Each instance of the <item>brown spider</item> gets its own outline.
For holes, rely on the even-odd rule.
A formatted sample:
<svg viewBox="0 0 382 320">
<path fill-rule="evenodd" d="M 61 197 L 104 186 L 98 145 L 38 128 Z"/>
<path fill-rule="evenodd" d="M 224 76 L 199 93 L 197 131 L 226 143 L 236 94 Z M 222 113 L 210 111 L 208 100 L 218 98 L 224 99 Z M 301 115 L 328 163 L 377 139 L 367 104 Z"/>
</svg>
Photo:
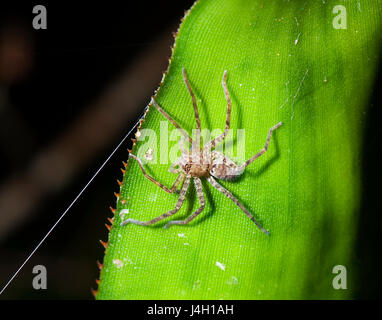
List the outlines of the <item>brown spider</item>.
<svg viewBox="0 0 382 320">
<path fill-rule="evenodd" d="M 186 131 L 180 127 L 178 123 L 158 105 L 156 101 L 152 98 L 152 102 L 159 112 L 173 124 L 191 144 L 190 153 L 184 148 L 183 137 L 179 140 L 181 155 L 171 166 L 169 171 L 175 173 L 180 173 L 170 189 L 165 186 L 147 174 L 140 159 L 132 154 L 128 155 L 137 161 L 145 177 L 156 184 L 165 191 L 169 193 L 179 192 L 179 197 L 174 209 L 167 212 L 151 220 L 145 222 L 132 219 L 128 219 L 122 222 L 121 226 L 130 223 L 147 226 L 162 220 L 174 214 L 179 211 L 183 203 L 192 178 L 194 182 L 196 190 L 200 203 L 200 207 L 191 215 L 187 219 L 171 221 L 165 225 L 165 229 L 174 224 L 187 224 L 199 215 L 205 207 L 205 198 L 203 192 L 202 183 L 200 178 L 204 177 L 211 185 L 233 201 L 259 228 L 264 233 L 269 234 L 269 232 L 258 223 L 253 216 L 239 201 L 234 195 L 218 183 L 214 178 L 225 180 L 229 180 L 241 175 L 247 166 L 267 151 L 272 131 L 281 126 L 281 122 L 270 128 L 265 145 L 261 150 L 248 160 L 241 165 L 237 165 L 230 159 L 220 152 L 216 150 L 211 151 L 216 145 L 224 140 L 228 133 L 230 125 L 231 111 L 231 102 L 226 83 L 227 71 L 224 71 L 222 82 L 224 92 L 227 102 L 227 108 L 226 123 L 224 133 L 208 142 L 202 149 L 200 146 L 200 134 L 201 125 L 195 97 L 187 78 L 185 71 L 183 67 L 183 79 L 192 98 L 196 121 L 196 141 L 193 141 Z M 184 180 L 180 192 L 176 187 Z"/>
</svg>

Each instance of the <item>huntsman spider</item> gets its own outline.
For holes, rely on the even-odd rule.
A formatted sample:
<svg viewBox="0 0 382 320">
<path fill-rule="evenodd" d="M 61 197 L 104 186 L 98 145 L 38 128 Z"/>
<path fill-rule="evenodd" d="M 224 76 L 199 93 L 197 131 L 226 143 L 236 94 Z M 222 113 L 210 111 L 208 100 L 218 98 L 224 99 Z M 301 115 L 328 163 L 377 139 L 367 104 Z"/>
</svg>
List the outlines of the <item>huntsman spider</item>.
<svg viewBox="0 0 382 320">
<path fill-rule="evenodd" d="M 189 82 L 184 67 L 182 71 L 185 84 L 190 94 L 192 99 L 196 122 L 196 142 L 187 133 L 167 112 L 163 110 L 153 98 L 151 102 L 161 114 L 173 124 L 183 135 L 179 141 L 179 145 L 181 153 L 180 157 L 171 165 L 169 171 L 176 174 L 179 174 L 171 188 L 168 188 L 151 176 L 147 174 L 140 159 L 131 153 L 128 155 L 137 161 L 145 177 L 157 185 L 165 191 L 169 193 L 180 193 L 175 208 L 149 221 L 140 221 L 130 218 L 122 222 L 121 226 L 131 223 L 143 226 L 149 226 L 175 214 L 179 211 L 183 203 L 192 178 L 193 179 L 200 205 L 200 207 L 185 220 L 176 220 L 168 222 L 165 226 L 166 229 L 171 225 L 182 225 L 187 224 L 198 216 L 205 209 L 205 198 L 202 185 L 201 178 L 205 178 L 212 186 L 229 198 L 251 219 L 262 232 L 269 234 L 254 217 L 235 196 L 216 181 L 215 178 L 225 180 L 230 180 L 242 174 L 247 166 L 262 155 L 267 151 L 270 139 L 273 131 L 282 125 L 282 121 L 270 128 L 264 147 L 257 153 L 241 165 L 238 165 L 226 156 L 217 150 L 213 150 L 215 146 L 223 141 L 229 132 L 231 116 L 231 99 L 226 85 L 227 71 L 224 71 L 222 85 L 227 103 L 226 123 L 224 132 L 207 143 L 202 148 L 200 147 L 201 125 L 195 97 Z M 184 144 L 184 138 L 188 140 L 191 144 L 190 152 L 186 150 Z M 182 187 L 179 192 L 177 186 L 183 181 Z"/>
</svg>

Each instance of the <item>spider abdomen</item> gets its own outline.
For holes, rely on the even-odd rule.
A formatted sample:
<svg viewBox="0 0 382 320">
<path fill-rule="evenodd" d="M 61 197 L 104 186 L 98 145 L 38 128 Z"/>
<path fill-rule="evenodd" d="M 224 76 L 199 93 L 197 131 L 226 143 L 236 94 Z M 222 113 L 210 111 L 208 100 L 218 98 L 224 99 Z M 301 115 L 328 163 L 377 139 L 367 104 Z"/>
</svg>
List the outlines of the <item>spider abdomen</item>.
<svg viewBox="0 0 382 320">
<path fill-rule="evenodd" d="M 242 174 L 243 171 L 237 166 L 232 164 L 228 165 L 225 163 L 214 163 L 211 167 L 210 174 L 215 177 L 219 179 L 226 180 L 230 180 L 235 178 Z"/>
</svg>

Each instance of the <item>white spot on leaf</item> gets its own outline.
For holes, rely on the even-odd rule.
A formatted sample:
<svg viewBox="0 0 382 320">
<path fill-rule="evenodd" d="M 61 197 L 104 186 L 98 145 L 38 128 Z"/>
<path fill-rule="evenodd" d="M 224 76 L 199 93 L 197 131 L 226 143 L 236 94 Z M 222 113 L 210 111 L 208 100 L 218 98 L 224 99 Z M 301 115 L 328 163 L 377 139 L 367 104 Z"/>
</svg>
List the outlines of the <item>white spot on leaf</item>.
<svg viewBox="0 0 382 320">
<path fill-rule="evenodd" d="M 153 159 L 153 149 L 149 148 L 146 152 L 144 156 L 144 158 L 148 161 L 154 160 Z"/>
<path fill-rule="evenodd" d="M 122 261 L 118 259 L 113 259 L 113 263 L 118 269 L 122 267 L 123 267 L 124 263 Z"/>
<path fill-rule="evenodd" d="M 122 220 L 125 220 L 125 215 L 126 215 L 129 213 L 129 209 L 122 209 L 119 213 L 120 216 Z"/>
<path fill-rule="evenodd" d="M 226 268 L 224 264 L 220 262 L 216 261 L 216 266 L 220 268 L 221 270 L 225 271 L 225 267 Z"/>
</svg>

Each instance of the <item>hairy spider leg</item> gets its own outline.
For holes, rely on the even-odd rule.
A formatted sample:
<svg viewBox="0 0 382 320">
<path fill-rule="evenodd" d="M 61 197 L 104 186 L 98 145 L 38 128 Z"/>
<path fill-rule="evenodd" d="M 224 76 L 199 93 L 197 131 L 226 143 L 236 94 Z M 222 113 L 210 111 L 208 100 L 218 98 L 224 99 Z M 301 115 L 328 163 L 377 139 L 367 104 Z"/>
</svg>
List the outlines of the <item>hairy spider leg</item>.
<svg viewBox="0 0 382 320">
<path fill-rule="evenodd" d="M 280 127 L 282 124 L 282 122 L 280 122 L 271 128 L 269 130 L 265 145 L 264 146 L 261 150 L 248 160 L 242 164 L 239 168 L 241 169 L 239 170 L 243 170 L 249 165 L 256 159 L 258 158 L 262 155 L 267 151 L 271 136 L 273 131 Z"/>
<path fill-rule="evenodd" d="M 227 102 L 227 108 L 226 121 L 224 133 L 213 139 L 206 144 L 203 149 L 203 152 L 208 155 L 209 154 L 211 149 L 215 147 L 215 145 L 223 141 L 227 135 L 229 131 L 230 126 L 231 114 L 231 105 L 232 105 L 228 89 L 226 83 L 227 74 L 227 70 L 225 70 L 223 75 L 222 84 L 224 92 Z"/>
<path fill-rule="evenodd" d="M 179 193 L 179 190 L 176 188 L 180 182 L 184 175 L 182 174 L 181 174 L 178 176 L 170 189 L 165 186 L 161 183 L 146 173 L 146 172 L 140 159 L 136 156 L 130 153 L 129 156 L 136 160 L 138 163 L 143 173 L 146 178 L 154 183 L 158 186 L 165 191 L 169 193 L 175 193 L 173 192 Z"/>
<path fill-rule="evenodd" d="M 184 220 L 177 220 L 171 221 L 165 225 L 166 230 L 170 225 L 175 225 L 175 224 L 179 225 L 181 224 L 183 225 L 188 223 L 194 219 L 204 210 L 205 206 L 205 197 L 204 197 L 202 184 L 200 178 L 196 177 L 193 177 L 194 183 L 197 193 L 200 203 L 200 207 L 190 216 Z"/>
<path fill-rule="evenodd" d="M 167 212 L 151 220 L 144 222 L 145 221 L 140 221 L 133 219 L 128 219 L 122 222 L 120 225 L 123 226 L 129 223 L 131 223 L 143 226 L 147 226 L 158 222 L 178 212 L 182 205 L 184 201 L 186 193 L 190 184 L 191 176 L 187 175 L 182 186 L 177 202 L 174 209 Z"/>
<path fill-rule="evenodd" d="M 183 153 L 187 153 L 187 152 L 184 145 L 184 137 L 181 137 L 178 142 L 180 151 Z"/>
<path fill-rule="evenodd" d="M 195 96 L 188 80 L 186 72 L 184 68 L 182 68 L 183 79 L 189 92 L 191 96 L 195 115 L 196 123 L 196 139 L 192 145 L 191 146 L 191 150 L 193 154 L 193 161 L 199 162 L 200 163 L 202 162 L 201 155 L 201 123 L 197 105 Z"/>
<path fill-rule="evenodd" d="M 174 162 L 172 163 L 168 171 L 176 174 L 180 172 L 183 172 L 182 168 L 180 166 L 180 158 L 179 158 Z M 184 145 L 184 138 L 183 136 L 178 140 L 179 148 L 182 154 L 184 154 L 188 153 L 185 148 Z M 177 166 L 178 166 L 178 168 L 174 168 Z"/>
<path fill-rule="evenodd" d="M 184 81 L 190 94 L 192 98 L 193 105 L 195 113 L 195 117 L 197 126 L 197 129 L 200 130 L 201 128 L 201 123 L 197 106 L 196 101 L 196 99 L 192 89 L 188 80 L 186 72 L 184 68 L 182 68 L 183 78 Z"/>
<path fill-rule="evenodd" d="M 168 113 L 164 111 L 154 99 L 153 97 L 151 101 L 152 102 L 159 112 L 175 126 L 191 144 L 193 142 L 192 138 L 188 135 L 186 131 L 182 128 L 180 126 Z"/>
<path fill-rule="evenodd" d="M 175 174 L 182 172 L 182 169 L 180 167 L 176 168 L 174 167 L 178 166 L 179 166 L 179 165 L 178 161 L 176 161 L 172 163 L 168 171 Z"/>
<path fill-rule="evenodd" d="M 211 185 L 222 193 L 229 198 L 246 214 L 256 225 L 261 231 L 268 235 L 269 235 L 269 231 L 268 231 L 261 226 L 255 219 L 251 213 L 245 208 L 234 195 L 222 186 L 211 176 L 207 178 L 208 181 Z"/>
</svg>

